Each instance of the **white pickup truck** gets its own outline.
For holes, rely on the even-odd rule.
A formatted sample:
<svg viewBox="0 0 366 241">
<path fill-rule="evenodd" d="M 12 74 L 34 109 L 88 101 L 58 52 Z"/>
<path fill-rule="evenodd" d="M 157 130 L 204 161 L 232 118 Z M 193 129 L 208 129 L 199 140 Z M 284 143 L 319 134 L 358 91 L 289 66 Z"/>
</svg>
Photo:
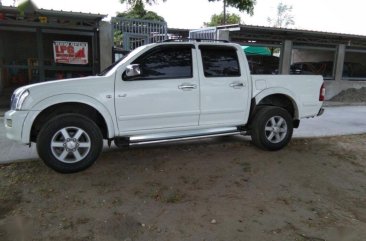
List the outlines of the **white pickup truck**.
<svg viewBox="0 0 366 241">
<path fill-rule="evenodd" d="M 11 109 L 4 116 L 7 137 L 25 144 L 37 143 L 37 152 L 46 165 L 59 172 L 66 173 L 81 171 L 92 165 L 102 152 L 103 140 L 114 141 L 118 147 L 227 135 L 251 135 L 252 141 L 258 147 L 268 150 L 278 150 L 286 146 L 292 137 L 293 129 L 298 127 L 302 118 L 314 117 L 321 114 L 325 91 L 322 76 L 266 75 L 251 75 L 245 54 L 239 45 L 230 43 L 195 41 L 176 41 L 145 45 L 134 50 L 126 57 L 108 68 L 98 76 L 39 83 L 18 88 L 12 96 Z"/>
</svg>

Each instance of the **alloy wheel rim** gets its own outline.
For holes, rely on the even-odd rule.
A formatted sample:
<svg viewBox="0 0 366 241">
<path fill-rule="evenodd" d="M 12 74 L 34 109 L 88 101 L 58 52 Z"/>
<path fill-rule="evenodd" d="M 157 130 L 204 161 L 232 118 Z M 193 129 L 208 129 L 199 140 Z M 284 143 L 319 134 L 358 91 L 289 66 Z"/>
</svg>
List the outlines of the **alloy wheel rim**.
<svg viewBox="0 0 366 241">
<path fill-rule="evenodd" d="M 287 134 L 287 124 L 284 118 L 280 116 L 272 116 L 267 122 L 265 126 L 265 135 L 268 141 L 272 143 L 279 143 L 285 139 Z"/>
<path fill-rule="evenodd" d="M 87 156 L 91 149 L 91 140 L 89 136 L 83 129 L 76 127 L 65 127 L 56 132 L 52 138 L 50 146 L 51 146 L 52 154 L 60 161 L 67 164 L 79 162 Z"/>
</svg>

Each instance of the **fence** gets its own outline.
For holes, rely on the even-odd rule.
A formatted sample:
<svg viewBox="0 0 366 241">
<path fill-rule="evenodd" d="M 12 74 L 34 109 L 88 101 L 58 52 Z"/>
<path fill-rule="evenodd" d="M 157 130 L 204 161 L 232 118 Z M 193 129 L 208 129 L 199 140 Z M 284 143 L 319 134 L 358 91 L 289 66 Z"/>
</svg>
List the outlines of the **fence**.
<svg viewBox="0 0 366 241">
<path fill-rule="evenodd" d="M 167 22 L 145 20 L 137 19 L 129 19 L 114 17 L 111 22 L 113 27 L 113 31 L 115 38 L 122 39 L 120 43 L 114 44 L 118 47 L 121 47 L 125 50 L 130 51 L 140 46 L 151 43 L 159 42 L 168 39 L 167 30 Z"/>
</svg>

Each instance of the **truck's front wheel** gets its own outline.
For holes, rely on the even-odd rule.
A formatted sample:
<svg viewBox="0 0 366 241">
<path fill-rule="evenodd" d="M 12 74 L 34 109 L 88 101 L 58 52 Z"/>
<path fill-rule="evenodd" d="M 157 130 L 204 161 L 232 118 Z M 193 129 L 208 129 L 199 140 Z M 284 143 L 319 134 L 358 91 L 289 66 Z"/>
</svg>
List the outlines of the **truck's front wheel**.
<svg viewBox="0 0 366 241">
<path fill-rule="evenodd" d="M 37 151 L 44 163 L 56 171 L 63 173 L 70 173 L 80 171 L 85 169 L 92 165 L 99 156 L 102 150 L 103 144 L 103 140 L 101 132 L 97 125 L 89 119 L 81 115 L 75 114 L 64 114 L 53 118 L 47 122 L 38 134 L 37 143 Z"/>
<path fill-rule="evenodd" d="M 279 107 L 269 106 L 265 106 L 260 108 L 254 117 L 251 127 L 251 134 L 252 142 L 257 146 L 263 149 L 269 150 L 273 151 L 278 150 L 286 146 L 291 139 L 293 131 L 293 124 L 292 119 L 289 113 L 284 109 Z"/>
</svg>

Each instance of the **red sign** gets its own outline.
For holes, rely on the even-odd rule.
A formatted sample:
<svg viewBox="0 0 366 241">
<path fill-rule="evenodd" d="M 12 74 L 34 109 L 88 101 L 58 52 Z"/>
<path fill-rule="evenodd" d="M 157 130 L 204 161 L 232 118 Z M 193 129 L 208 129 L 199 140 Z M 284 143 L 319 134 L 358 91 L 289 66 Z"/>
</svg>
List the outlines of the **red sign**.
<svg viewBox="0 0 366 241">
<path fill-rule="evenodd" d="M 88 43 L 86 42 L 80 42 L 58 41 L 54 41 L 53 44 L 54 59 L 56 63 L 69 64 L 81 65 L 85 65 L 88 64 Z"/>
</svg>

